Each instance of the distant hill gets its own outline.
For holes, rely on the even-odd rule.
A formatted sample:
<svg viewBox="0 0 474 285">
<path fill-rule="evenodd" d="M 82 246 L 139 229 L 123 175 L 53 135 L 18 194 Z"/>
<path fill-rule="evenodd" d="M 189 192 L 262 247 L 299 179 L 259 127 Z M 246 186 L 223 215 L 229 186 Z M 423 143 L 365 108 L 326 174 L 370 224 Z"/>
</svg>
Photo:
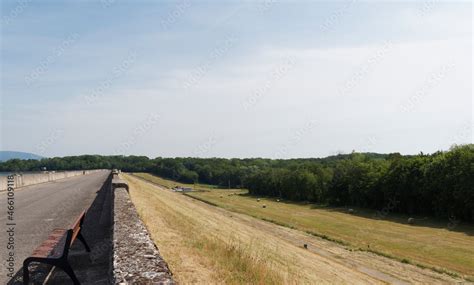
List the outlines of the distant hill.
<svg viewBox="0 0 474 285">
<path fill-rule="evenodd" d="M 13 151 L 0 151 L 0 162 L 2 161 L 6 161 L 12 159 L 20 159 L 24 160 L 33 159 L 38 160 L 44 158 L 40 156 L 32 153 L 21 152 Z"/>
</svg>

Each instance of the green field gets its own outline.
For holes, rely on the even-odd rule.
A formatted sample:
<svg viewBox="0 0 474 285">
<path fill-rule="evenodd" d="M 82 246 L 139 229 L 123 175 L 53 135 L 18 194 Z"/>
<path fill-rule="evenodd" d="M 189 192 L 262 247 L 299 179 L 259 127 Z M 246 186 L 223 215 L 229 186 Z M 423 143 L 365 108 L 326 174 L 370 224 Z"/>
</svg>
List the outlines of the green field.
<svg viewBox="0 0 474 285">
<path fill-rule="evenodd" d="M 407 216 L 397 216 L 389 212 L 385 215 L 381 214 L 377 215 L 375 211 L 367 211 L 356 209 L 355 214 L 348 214 L 346 209 L 321 207 L 313 204 L 292 203 L 284 201 L 277 202 L 274 198 L 261 197 L 259 202 L 256 197 L 247 196 L 247 190 L 231 189 L 213 189 L 208 185 L 198 185 L 195 192 L 185 194 L 228 210 L 249 215 L 261 219 L 304 231 L 326 239 L 335 241 L 357 250 L 366 250 L 394 258 L 403 262 L 412 263 L 422 267 L 428 267 L 442 272 L 457 273 L 472 280 L 474 276 L 474 226 L 460 223 L 455 225 L 452 231 L 448 229 L 448 222 L 443 222 L 426 219 L 417 219 L 414 226 L 407 224 Z M 191 186 L 186 184 L 178 183 L 147 174 L 135 174 L 138 176 L 167 187 L 176 185 Z"/>
</svg>

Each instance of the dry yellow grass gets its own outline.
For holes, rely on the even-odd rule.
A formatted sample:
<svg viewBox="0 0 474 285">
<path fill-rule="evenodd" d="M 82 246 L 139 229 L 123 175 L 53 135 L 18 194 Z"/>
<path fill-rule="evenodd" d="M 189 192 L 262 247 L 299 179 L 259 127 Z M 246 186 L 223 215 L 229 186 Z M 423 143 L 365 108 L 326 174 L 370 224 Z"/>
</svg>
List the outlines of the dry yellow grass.
<svg viewBox="0 0 474 285">
<path fill-rule="evenodd" d="M 228 284 L 239 283 L 252 283 L 279 284 L 283 279 L 272 267 L 272 261 L 262 252 L 252 249 L 253 245 L 245 245 L 231 235 L 227 236 L 218 236 L 204 230 L 206 226 L 198 217 L 191 207 L 183 207 L 182 197 L 164 190 L 158 192 L 154 187 L 135 180 L 126 176 L 130 183 L 132 201 L 136 204 L 138 212 L 149 229 L 151 234 L 174 274 L 177 281 L 183 283 L 224 283 Z M 256 254 L 247 254 L 254 251 Z"/>
<path fill-rule="evenodd" d="M 338 244 L 312 236 L 303 232 L 263 221 L 255 218 L 209 205 L 181 194 L 172 192 L 127 175 L 126 179 L 130 182 L 131 197 L 157 245 L 173 271 L 177 280 L 183 283 L 256 283 L 265 284 L 286 283 L 310 284 L 321 283 L 356 283 L 369 284 L 392 283 L 436 283 L 460 281 L 460 279 L 413 266 L 367 252 L 349 250 Z M 240 198 L 238 197 L 219 195 L 219 199 Z M 304 243 L 308 244 L 308 249 L 302 248 Z M 150 179 L 154 177 L 143 175 Z"/>
<path fill-rule="evenodd" d="M 459 224 L 455 231 L 449 231 L 447 225 L 426 220 L 419 222 L 417 226 L 408 225 L 405 219 L 400 218 L 397 222 L 385 219 L 375 219 L 369 215 L 365 216 L 352 215 L 334 209 L 316 208 L 312 205 L 276 202 L 276 199 L 261 198 L 260 202 L 256 201 L 255 197 L 244 195 L 236 195 L 228 196 L 229 192 L 225 190 L 214 190 L 205 192 L 194 192 L 188 194 L 229 210 L 250 215 L 255 217 L 326 237 L 343 242 L 354 248 L 362 248 L 395 257 L 406 262 L 411 262 L 430 267 L 457 272 L 472 279 L 474 275 L 474 230 L 472 226 Z M 246 191 L 239 190 L 231 192 L 245 195 Z M 266 204 L 267 208 L 262 208 L 260 204 Z"/>
</svg>

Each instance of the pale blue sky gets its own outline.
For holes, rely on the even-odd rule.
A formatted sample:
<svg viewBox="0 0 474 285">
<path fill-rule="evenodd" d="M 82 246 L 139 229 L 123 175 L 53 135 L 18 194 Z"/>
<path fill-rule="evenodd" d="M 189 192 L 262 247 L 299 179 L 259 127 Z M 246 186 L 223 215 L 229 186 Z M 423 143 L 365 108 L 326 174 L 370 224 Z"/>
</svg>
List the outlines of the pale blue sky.
<svg viewBox="0 0 474 285">
<path fill-rule="evenodd" d="M 437 1 L 419 2 L 399 2 L 235 1 L 218 2 L 214 1 L 32 1 L 2 1 L 1 44 L 1 118 L 0 149 L 34 152 L 48 157 L 81 154 L 137 154 L 150 156 L 289 157 L 316 157 L 352 151 L 419 153 L 447 149 L 454 143 L 472 143 L 472 4 Z"/>
</svg>

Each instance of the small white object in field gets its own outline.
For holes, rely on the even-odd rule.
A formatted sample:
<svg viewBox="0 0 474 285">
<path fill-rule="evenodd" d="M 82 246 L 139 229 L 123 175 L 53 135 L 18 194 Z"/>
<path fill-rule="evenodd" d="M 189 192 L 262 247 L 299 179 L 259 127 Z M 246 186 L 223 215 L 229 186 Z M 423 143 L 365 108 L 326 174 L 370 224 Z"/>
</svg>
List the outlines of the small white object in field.
<svg viewBox="0 0 474 285">
<path fill-rule="evenodd" d="M 411 217 L 409 218 L 408 219 L 408 223 L 410 224 L 414 224 L 415 220 L 415 219 Z"/>
<path fill-rule="evenodd" d="M 280 202 L 280 199 L 277 199 L 277 202 Z"/>
<path fill-rule="evenodd" d="M 257 198 L 257 202 L 260 202 L 260 200 L 261 199 Z"/>
</svg>

